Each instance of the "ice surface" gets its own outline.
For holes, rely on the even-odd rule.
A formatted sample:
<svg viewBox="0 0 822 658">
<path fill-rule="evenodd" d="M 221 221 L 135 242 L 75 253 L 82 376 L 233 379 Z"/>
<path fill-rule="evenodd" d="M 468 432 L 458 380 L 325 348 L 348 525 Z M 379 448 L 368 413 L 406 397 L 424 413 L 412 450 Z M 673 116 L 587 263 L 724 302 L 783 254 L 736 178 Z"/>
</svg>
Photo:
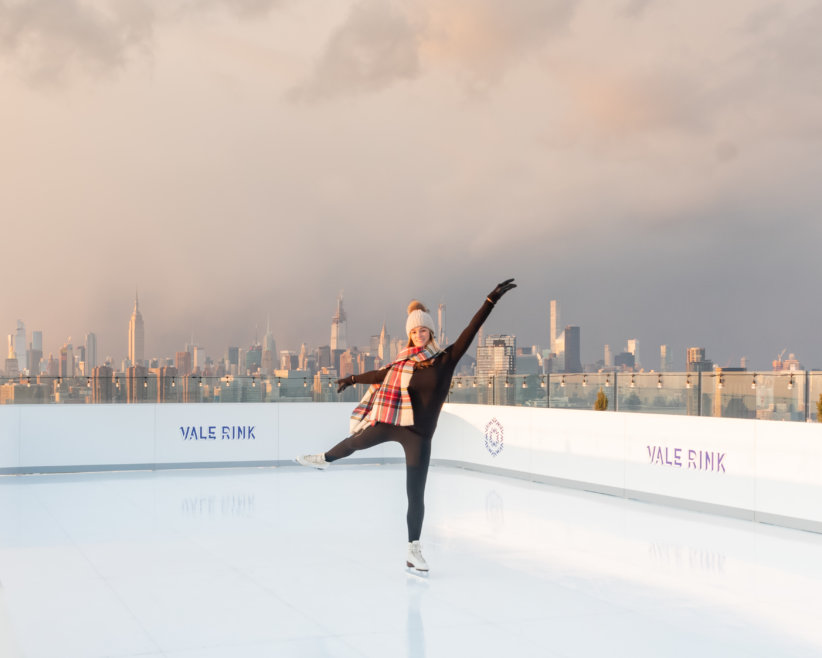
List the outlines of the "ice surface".
<svg viewBox="0 0 822 658">
<path fill-rule="evenodd" d="M 404 468 L 396 466 L 336 466 L 324 472 L 298 467 L 0 477 L 0 657 L 81 658 L 140 656 L 144 658 L 370 657 L 649 656 L 822 656 L 822 535 L 767 526 L 444 467 L 431 468 L 422 548 L 432 570 L 427 579 L 405 573 L 406 546 Z"/>
</svg>

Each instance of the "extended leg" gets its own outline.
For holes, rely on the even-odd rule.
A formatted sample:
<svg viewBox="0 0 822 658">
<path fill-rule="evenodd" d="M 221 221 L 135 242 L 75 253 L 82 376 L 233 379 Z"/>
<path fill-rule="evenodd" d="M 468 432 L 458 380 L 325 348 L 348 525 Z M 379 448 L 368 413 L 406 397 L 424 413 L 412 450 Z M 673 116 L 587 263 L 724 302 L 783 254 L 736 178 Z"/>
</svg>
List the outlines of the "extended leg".
<svg viewBox="0 0 822 658">
<path fill-rule="evenodd" d="M 328 463 L 347 457 L 356 451 L 370 448 L 390 440 L 396 440 L 394 434 L 398 428 L 394 426 L 381 423 L 377 423 L 343 440 L 325 453 L 325 458 Z"/>
</svg>

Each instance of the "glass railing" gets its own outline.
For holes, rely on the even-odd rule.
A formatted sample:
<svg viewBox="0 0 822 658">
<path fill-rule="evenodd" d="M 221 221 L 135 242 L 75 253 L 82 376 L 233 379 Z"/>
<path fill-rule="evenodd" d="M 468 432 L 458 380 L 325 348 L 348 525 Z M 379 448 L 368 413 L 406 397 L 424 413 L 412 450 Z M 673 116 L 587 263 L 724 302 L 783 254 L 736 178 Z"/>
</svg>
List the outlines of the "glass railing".
<svg viewBox="0 0 822 658">
<path fill-rule="evenodd" d="M 455 403 L 582 409 L 605 408 L 610 411 L 743 418 L 805 422 L 817 420 L 819 403 L 822 398 L 822 372 L 800 371 L 778 372 L 715 371 L 711 372 L 590 373 L 527 375 L 454 376 L 447 401 Z M 280 402 L 356 402 L 365 392 L 367 385 L 357 385 L 337 394 L 335 375 L 290 371 L 287 376 L 170 376 L 151 373 L 138 375 L 114 374 L 104 377 L 57 377 L 51 376 L 0 378 L 0 404 L 58 404 Z"/>
</svg>

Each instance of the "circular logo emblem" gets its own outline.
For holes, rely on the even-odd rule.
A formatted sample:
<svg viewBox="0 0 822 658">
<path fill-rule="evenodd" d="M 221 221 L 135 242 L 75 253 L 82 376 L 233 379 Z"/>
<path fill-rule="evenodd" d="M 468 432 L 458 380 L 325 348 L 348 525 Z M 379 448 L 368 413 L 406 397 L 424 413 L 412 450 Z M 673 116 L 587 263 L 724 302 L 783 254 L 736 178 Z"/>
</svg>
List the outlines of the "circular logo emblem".
<svg viewBox="0 0 822 658">
<path fill-rule="evenodd" d="M 502 424 L 496 418 L 492 418 L 486 425 L 484 434 L 485 438 L 485 446 L 489 453 L 495 458 L 503 449 L 504 431 Z"/>
</svg>

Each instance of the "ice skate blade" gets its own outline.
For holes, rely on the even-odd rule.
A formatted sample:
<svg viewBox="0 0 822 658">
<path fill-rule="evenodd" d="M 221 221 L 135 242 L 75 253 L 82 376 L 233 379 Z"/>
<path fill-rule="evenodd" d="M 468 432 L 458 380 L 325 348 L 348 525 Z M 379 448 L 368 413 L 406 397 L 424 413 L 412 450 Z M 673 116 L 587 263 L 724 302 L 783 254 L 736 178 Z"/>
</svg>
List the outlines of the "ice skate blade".
<svg viewBox="0 0 822 658">
<path fill-rule="evenodd" d="M 429 570 L 421 570 L 416 568 L 411 564 L 407 562 L 406 565 L 406 572 L 410 575 L 414 575 L 420 577 L 427 578 L 429 574 Z"/>
</svg>

